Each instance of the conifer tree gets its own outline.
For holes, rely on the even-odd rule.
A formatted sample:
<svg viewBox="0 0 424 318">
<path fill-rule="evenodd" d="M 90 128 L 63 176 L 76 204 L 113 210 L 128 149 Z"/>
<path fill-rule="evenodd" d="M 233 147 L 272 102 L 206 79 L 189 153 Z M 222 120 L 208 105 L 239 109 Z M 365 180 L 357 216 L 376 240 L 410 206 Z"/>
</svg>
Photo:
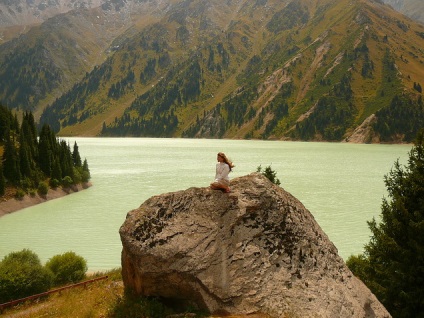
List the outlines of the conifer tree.
<svg viewBox="0 0 424 318">
<path fill-rule="evenodd" d="M 0 196 L 3 196 L 5 193 L 6 186 L 6 182 L 3 172 L 3 167 L 4 166 L 0 165 Z"/>
<path fill-rule="evenodd" d="M 74 176 L 72 154 L 70 150 L 69 144 L 65 143 L 67 142 L 63 140 L 60 141 L 59 155 L 62 173 L 62 177 L 64 177 L 69 176 L 73 180 Z"/>
<path fill-rule="evenodd" d="M 62 180 L 62 173 L 61 166 L 59 162 L 59 160 L 58 158 L 53 161 L 53 163 L 51 177 L 51 179 L 54 179 L 58 181 Z"/>
<path fill-rule="evenodd" d="M 20 144 L 19 151 L 19 157 L 20 161 L 19 164 L 21 175 L 21 177 L 25 178 L 26 177 L 31 177 L 31 172 L 32 172 L 29 152 L 27 144 L 24 142 Z"/>
<path fill-rule="evenodd" d="M 84 159 L 83 166 L 82 165 L 83 174 L 82 181 L 84 182 L 88 182 L 90 180 L 91 176 L 90 171 L 88 165 L 87 159 Z"/>
<path fill-rule="evenodd" d="M 7 135 L 4 149 L 3 158 L 3 170 L 5 178 L 11 183 L 16 184 L 20 181 L 21 178 L 19 166 L 19 159 L 17 150 L 15 144 L 14 139 L 10 138 L 10 133 L 6 133 Z"/>
<path fill-rule="evenodd" d="M 38 163 L 40 168 L 46 176 L 50 176 L 52 170 L 54 147 L 55 138 L 53 133 L 48 125 L 43 125 L 40 133 L 38 145 Z"/>
<path fill-rule="evenodd" d="M 402 167 L 397 160 L 394 167 L 385 178 L 385 182 L 391 202 L 383 198 L 382 209 L 382 218 L 380 224 L 374 219 L 368 223 L 372 234 L 371 240 L 365 247 L 365 254 L 357 256 L 351 256 L 347 262 L 353 273 L 362 279 L 394 317 L 423 317 L 424 309 L 424 130 L 421 130 L 416 139 L 415 144 L 409 154 L 408 166 Z"/>
<path fill-rule="evenodd" d="M 29 158 L 31 162 L 31 167 L 34 168 L 34 162 L 37 157 L 37 130 L 35 125 L 35 121 L 32 113 L 26 112 L 23 116 L 20 132 L 20 144 L 26 143 L 29 153 Z"/>
<path fill-rule="evenodd" d="M 80 156 L 77 143 L 75 141 L 72 154 L 73 162 L 75 167 L 81 167 L 82 165 L 81 157 Z"/>
</svg>

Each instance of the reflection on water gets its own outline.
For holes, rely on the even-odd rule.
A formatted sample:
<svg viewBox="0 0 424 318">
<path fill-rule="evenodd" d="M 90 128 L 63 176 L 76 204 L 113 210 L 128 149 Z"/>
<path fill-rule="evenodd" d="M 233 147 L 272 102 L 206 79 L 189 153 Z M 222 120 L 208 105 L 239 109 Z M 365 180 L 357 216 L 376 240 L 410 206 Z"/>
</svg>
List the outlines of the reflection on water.
<svg viewBox="0 0 424 318">
<path fill-rule="evenodd" d="M 121 243 L 118 231 L 128 211 L 137 207 L 152 195 L 194 187 L 207 187 L 213 178 L 217 152 L 223 151 L 232 159 L 236 166 L 231 175 L 232 178 L 254 172 L 260 164 L 263 168 L 269 165 L 276 171 L 282 187 L 298 198 L 312 213 L 320 225 L 337 247 L 341 256 L 346 259 L 349 255 L 361 253 L 364 244 L 368 242 L 370 234 L 366 221 L 379 216 L 381 202 L 386 193 L 383 178 L 390 170 L 397 159 L 405 164 L 411 145 L 370 145 L 268 141 L 186 139 L 120 138 L 68 138 L 70 145 L 77 141 L 81 156 L 87 158 L 91 173 L 93 186 L 86 190 L 13 213 L 0 218 L 0 259 L 10 252 L 28 248 L 38 254 L 43 262 L 55 255 L 71 250 L 87 259 L 89 270 L 104 270 L 120 266 Z"/>
</svg>

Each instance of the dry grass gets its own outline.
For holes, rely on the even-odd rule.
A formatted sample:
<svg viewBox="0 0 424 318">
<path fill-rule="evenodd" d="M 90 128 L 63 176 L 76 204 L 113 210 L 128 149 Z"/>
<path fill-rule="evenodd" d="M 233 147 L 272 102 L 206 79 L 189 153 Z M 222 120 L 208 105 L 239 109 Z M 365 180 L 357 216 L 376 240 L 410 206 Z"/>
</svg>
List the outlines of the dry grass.
<svg viewBox="0 0 424 318">
<path fill-rule="evenodd" d="M 44 299 L 39 299 L 38 301 L 21 304 L 13 308 L 5 309 L 2 316 L 5 317 L 15 318 L 56 317 L 109 317 L 115 305 L 124 296 L 124 288 L 120 276 L 120 270 L 116 270 L 106 274 L 109 276 L 107 279 L 94 282 L 85 286 L 81 286 L 55 293 Z"/>
<path fill-rule="evenodd" d="M 48 297 L 31 302 L 20 304 L 15 307 L 6 309 L 0 313 L 0 317 L 15 318 L 38 318 L 42 317 L 81 318 L 107 318 L 111 317 L 118 318 L 130 318 L 134 317 L 143 318 L 163 318 L 167 317 L 190 318 L 202 317 L 215 318 L 269 318 L 269 316 L 262 314 L 238 315 L 215 315 L 211 316 L 188 307 L 183 313 L 174 311 L 156 299 L 136 298 L 132 298 L 124 293 L 124 286 L 121 278 L 120 269 L 116 269 L 106 273 L 98 273 L 87 278 L 87 280 L 108 274 L 108 278 L 91 283 L 84 286 L 80 286 L 52 294 Z"/>
</svg>

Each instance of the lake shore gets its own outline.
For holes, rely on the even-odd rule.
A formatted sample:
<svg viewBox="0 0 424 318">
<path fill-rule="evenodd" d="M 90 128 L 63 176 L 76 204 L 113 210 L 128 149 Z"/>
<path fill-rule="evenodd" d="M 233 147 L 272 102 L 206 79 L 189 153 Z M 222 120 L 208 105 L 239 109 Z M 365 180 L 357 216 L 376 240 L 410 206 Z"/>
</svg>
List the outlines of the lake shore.
<svg viewBox="0 0 424 318">
<path fill-rule="evenodd" d="M 0 217 L 4 216 L 4 215 L 18 211 L 25 208 L 29 207 L 55 199 L 60 198 L 65 196 L 88 188 L 93 185 L 89 182 L 87 183 L 80 184 L 70 187 L 72 188 L 63 188 L 49 189 L 47 195 L 41 196 L 37 194 L 33 195 L 26 195 L 21 199 L 12 198 L 2 202 L 0 202 Z"/>
</svg>

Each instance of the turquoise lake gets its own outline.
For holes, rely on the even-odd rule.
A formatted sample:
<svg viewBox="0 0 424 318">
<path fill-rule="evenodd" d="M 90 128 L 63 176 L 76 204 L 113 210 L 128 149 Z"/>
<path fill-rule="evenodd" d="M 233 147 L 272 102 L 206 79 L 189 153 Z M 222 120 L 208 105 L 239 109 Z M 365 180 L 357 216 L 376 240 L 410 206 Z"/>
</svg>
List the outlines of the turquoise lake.
<svg viewBox="0 0 424 318">
<path fill-rule="evenodd" d="M 384 175 L 388 174 L 397 159 L 404 165 L 407 161 L 412 145 L 378 145 L 334 143 L 234 140 L 129 138 L 62 138 L 72 145 L 76 140 L 82 158 L 88 160 L 93 186 L 86 190 L 12 213 L 0 218 L 0 259 L 11 252 L 27 248 L 35 252 L 43 263 L 53 256 L 72 250 L 86 259 L 90 271 L 99 271 L 120 267 L 121 242 L 118 231 L 125 219 L 127 212 L 138 207 L 151 196 L 192 187 L 207 187 L 214 177 L 217 152 L 224 151 L 236 166 L 229 177 L 234 178 L 254 172 L 259 165 L 263 167 L 270 166 L 276 172 L 282 187 L 300 200 L 311 212 L 317 221 L 338 249 L 340 255 L 346 260 L 351 254 L 363 253 L 363 245 L 369 242 L 370 234 L 367 222 L 374 217 L 379 220 L 382 200 L 387 194 L 384 182 Z"/>
</svg>

